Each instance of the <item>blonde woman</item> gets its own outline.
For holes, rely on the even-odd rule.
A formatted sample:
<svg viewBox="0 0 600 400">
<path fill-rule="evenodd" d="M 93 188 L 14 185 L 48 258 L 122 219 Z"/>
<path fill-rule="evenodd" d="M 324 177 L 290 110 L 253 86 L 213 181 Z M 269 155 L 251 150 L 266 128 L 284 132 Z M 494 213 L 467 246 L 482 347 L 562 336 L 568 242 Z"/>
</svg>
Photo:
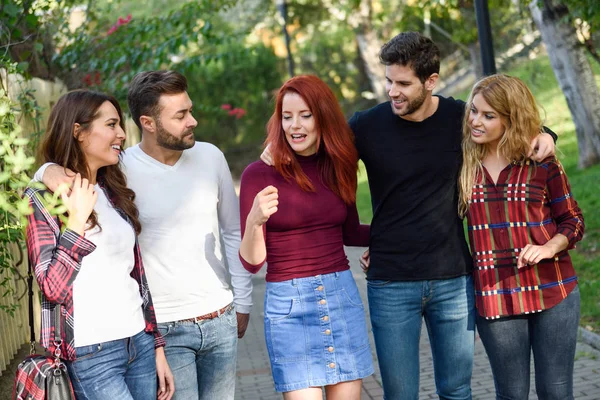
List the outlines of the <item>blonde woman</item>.
<svg viewBox="0 0 600 400">
<path fill-rule="evenodd" d="M 580 302 L 577 277 L 568 252 L 582 237 L 584 226 L 582 213 L 573 197 L 564 169 L 555 157 L 549 157 L 538 163 L 528 157 L 531 141 L 541 131 L 542 123 L 536 102 L 531 92 L 521 80 L 505 75 L 492 75 L 476 83 L 469 98 L 463 126 L 463 162 L 459 182 L 460 187 L 459 212 L 466 216 L 473 259 L 478 331 L 489 357 L 494 377 L 497 399 L 527 399 L 530 385 L 530 355 L 533 350 L 536 388 L 539 399 L 573 399 L 573 370 Z"/>
</svg>

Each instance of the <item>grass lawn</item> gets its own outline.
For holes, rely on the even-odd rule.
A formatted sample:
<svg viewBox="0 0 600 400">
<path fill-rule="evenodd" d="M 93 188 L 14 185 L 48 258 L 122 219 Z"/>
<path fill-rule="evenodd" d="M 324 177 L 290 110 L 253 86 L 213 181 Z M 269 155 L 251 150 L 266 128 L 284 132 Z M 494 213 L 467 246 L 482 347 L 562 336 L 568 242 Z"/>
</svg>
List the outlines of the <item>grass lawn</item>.
<svg viewBox="0 0 600 400">
<path fill-rule="evenodd" d="M 564 165 L 571 184 L 574 196 L 583 211 L 585 222 L 585 233 L 584 238 L 571 253 L 574 265 L 578 274 L 581 294 L 581 325 L 600 334 L 600 164 L 582 171 L 577 169 L 578 151 L 574 125 L 565 98 L 560 89 L 554 75 L 548 57 L 544 55 L 532 60 L 528 60 L 502 72 L 519 77 L 527 83 L 541 106 L 545 124 L 560 136 L 557 145 L 559 158 Z M 371 203 L 366 173 L 361 162 L 360 168 L 357 201 L 358 210 L 362 221 L 369 222 L 372 217 Z M 596 75 L 596 82 L 600 87 L 600 66 L 592 60 L 591 63 Z M 468 92 L 458 93 L 454 96 L 466 100 Z"/>
</svg>

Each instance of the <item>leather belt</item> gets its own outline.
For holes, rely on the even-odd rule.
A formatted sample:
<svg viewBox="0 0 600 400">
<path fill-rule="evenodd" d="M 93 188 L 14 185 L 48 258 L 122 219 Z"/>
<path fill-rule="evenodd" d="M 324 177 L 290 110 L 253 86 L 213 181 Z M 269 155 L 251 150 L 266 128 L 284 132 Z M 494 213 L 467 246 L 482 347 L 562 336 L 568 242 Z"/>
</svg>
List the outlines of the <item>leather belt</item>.
<svg viewBox="0 0 600 400">
<path fill-rule="evenodd" d="M 186 319 L 183 319 L 176 322 L 193 322 L 195 323 L 202 320 L 208 320 L 216 318 L 232 309 L 233 307 L 233 303 L 231 303 L 226 306 L 216 311 L 210 313 L 195 317 Z"/>
</svg>

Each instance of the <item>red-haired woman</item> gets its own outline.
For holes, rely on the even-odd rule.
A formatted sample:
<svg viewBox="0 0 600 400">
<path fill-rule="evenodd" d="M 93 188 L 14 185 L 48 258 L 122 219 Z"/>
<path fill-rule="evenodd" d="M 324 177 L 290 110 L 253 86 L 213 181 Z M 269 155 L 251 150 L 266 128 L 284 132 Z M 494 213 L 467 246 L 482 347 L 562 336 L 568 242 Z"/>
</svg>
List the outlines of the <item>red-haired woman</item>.
<svg viewBox="0 0 600 400">
<path fill-rule="evenodd" d="M 298 76 L 287 81 L 278 92 L 275 111 L 269 122 L 267 139 L 274 162 L 274 168 L 259 161 L 249 165 L 242 175 L 240 199 L 243 238 L 239 255 L 246 269 L 255 274 L 267 262 L 264 320 L 266 341 L 276 390 L 284 393 L 284 399 L 321 399 L 323 385 L 328 399 L 360 399 L 362 379 L 374 373 L 364 310 L 343 246 L 368 246 L 369 226 L 360 224 L 356 208 L 357 168 L 358 155 L 353 142 L 353 136 L 334 95 L 327 85 L 315 76 Z"/>
</svg>

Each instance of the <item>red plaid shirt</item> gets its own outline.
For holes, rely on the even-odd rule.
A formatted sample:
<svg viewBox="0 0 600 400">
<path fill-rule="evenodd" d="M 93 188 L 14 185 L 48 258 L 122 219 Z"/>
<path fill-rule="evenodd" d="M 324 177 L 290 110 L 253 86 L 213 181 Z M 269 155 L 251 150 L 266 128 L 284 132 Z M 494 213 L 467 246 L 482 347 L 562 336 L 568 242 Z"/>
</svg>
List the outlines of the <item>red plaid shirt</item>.
<svg viewBox="0 0 600 400">
<path fill-rule="evenodd" d="M 555 158 L 549 158 L 540 163 L 529 161 L 510 164 L 500 174 L 496 185 L 485 170 L 484 182 L 473 186 L 472 198 L 467 215 L 469 236 L 473 258 L 476 304 L 480 315 L 488 319 L 543 311 L 561 302 L 576 286 L 577 278 L 567 250 L 561 251 L 552 258 L 543 260 L 537 264 L 517 269 L 517 262 L 520 252 L 527 244 L 543 245 L 559 233 L 567 237 L 570 249 L 583 237 L 584 225 L 582 213 L 572 196 L 570 186 L 561 164 Z"/>
<path fill-rule="evenodd" d="M 50 215 L 43 202 L 44 191 L 38 189 L 28 188 L 24 195 L 29 198 L 29 203 L 34 212 L 28 216 L 27 235 L 27 244 L 29 260 L 34 269 L 36 278 L 42 294 L 42 308 L 40 341 L 42 346 L 51 352 L 55 352 L 54 336 L 55 322 L 52 318 L 52 312 L 56 306 L 60 306 L 62 342 L 60 346 L 61 358 L 68 360 L 76 359 L 74 336 L 73 285 L 81 266 L 82 259 L 93 251 L 96 247 L 91 241 L 69 229 L 64 229 L 61 233 L 61 224 L 58 218 Z M 146 278 L 138 243 L 136 238 L 134 253 L 135 266 L 130 275 L 138 282 L 145 320 L 145 331 L 155 336 L 155 347 L 165 346 L 165 342 L 158 330 L 153 305 Z M 129 223 L 127 216 L 119 209 L 114 208 Z M 114 206 L 107 192 L 108 201 Z"/>
</svg>

